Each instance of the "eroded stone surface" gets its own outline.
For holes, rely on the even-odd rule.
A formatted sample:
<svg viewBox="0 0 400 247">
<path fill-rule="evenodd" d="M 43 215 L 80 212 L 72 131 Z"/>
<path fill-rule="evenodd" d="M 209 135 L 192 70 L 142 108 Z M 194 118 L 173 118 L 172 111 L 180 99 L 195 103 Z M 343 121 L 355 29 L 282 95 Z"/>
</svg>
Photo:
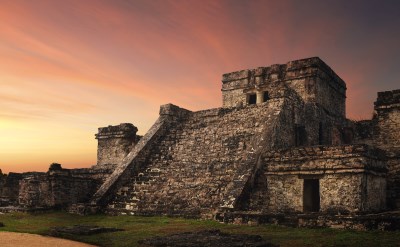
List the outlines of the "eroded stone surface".
<svg viewBox="0 0 400 247">
<path fill-rule="evenodd" d="M 97 159 L 97 166 L 101 166 L 111 164 L 119 164 L 132 149 L 140 139 L 140 136 L 136 135 L 137 127 L 132 124 L 128 123 L 124 123 L 116 126 L 111 126 L 99 128 L 96 138 L 98 140 Z"/>
</svg>

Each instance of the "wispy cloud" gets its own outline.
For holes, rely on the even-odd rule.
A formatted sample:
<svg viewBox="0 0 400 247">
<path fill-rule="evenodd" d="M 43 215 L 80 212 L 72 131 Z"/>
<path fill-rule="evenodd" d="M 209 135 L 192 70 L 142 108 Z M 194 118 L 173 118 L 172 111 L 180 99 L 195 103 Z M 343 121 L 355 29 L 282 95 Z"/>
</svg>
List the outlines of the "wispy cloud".
<svg viewBox="0 0 400 247">
<path fill-rule="evenodd" d="M 170 102 L 194 110 L 221 106 L 220 81 L 222 73 L 278 63 L 311 56 L 321 56 L 348 84 L 348 116 L 355 118 L 365 118 L 370 116 L 373 101 L 378 90 L 386 90 L 398 87 L 400 56 L 398 46 L 400 35 L 397 31 L 400 21 L 397 11 L 399 6 L 398 1 L 387 1 L 383 4 L 372 1 L 226 1 L 163 0 L 149 1 L 82 1 L 78 0 L 64 1 L 42 0 L 38 1 L 0 0 L 0 134 L 21 137 L 20 141 L 0 140 L 0 148 L 3 153 L 0 157 L 0 165 L 7 163 L 15 165 L 15 169 L 21 169 L 29 163 L 13 160 L 10 155 L 5 158 L 5 153 L 29 152 L 29 146 L 46 147 L 55 140 L 49 137 L 59 137 L 53 131 L 37 133 L 37 128 L 56 129 L 60 132 L 66 133 L 62 141 L 69 144 L 53 152 L 61 155 L 67 166 L 86 165 L 95 163 L 95 144 L 93 134 L 98 126 L 128 121 L 138 125 L 142 135 L 157 117 L 159 105 Z M 80 163 L 65 151 L 76 152 L 81 145 L 75 140 L 91 139 L 84 145 L 92 145 L 92 150 L 80 155 Z M 50 156 L 36 153 L 28 162 L 37 166 L 48 161 Z"/>
</svg>

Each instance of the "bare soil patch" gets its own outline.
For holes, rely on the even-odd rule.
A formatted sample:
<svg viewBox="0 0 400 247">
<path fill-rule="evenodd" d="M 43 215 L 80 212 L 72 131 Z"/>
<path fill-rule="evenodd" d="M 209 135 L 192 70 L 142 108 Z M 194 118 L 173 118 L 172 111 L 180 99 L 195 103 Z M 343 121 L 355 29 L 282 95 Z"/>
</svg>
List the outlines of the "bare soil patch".
<svg viewBox="0 0 400 247">
<path fill-rule="evenodd" d="M 87 247 L 94 247 L 94 245 L 91 245 L 74 241 L 63 239 L 38 235 L 34 234 L 21 233 L 9 232 L 0 232 L 0 241 L 1 239 L 0 245 L 3 247 L 24 247 L 28 246 L 33 247 Z"/>
</svg>

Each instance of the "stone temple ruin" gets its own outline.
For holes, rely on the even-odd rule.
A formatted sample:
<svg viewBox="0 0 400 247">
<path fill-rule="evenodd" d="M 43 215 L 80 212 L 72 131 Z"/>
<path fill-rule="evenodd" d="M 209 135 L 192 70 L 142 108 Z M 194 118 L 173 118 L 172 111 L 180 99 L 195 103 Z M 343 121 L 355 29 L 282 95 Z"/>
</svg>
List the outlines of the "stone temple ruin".
<svg viewBox="0 0 400 247">
<path fill-rule="evenodd" d="M 365 229 L 377 229 L 399 228 L 400 188 L 400 90 L 380 92 L 374 106 L 374 114 L 371 120 L 355 121 L 347 119 L 345 114 L 346 84 L 336 73 L 319 58 L 315 57 L 270 66 L 224 74 L 222 78 L 222 89 L 223 107 L 193 112 L 171 104 L 161 106 L 159 118 L 144 136 L 138 136 L 136 127 L 128 123 L 100 128 L 96 136 L 98 143 L 97 165 L 90 168 L 76 169 L 64 169 L 58 164 L 52 164 L 47 173 L 12 173 L 0 176 L 0 191 L 2 211 L 13 210 L 35 210 L 53 208 L 63 208 L 71 212 L 84 214 L 102 211 L 111 214 L 136 215 L 165 215 L 216 219 L 224 222 L 245 223 L 277 223 L 301 226 L 326 226 Z"/>
</svg>

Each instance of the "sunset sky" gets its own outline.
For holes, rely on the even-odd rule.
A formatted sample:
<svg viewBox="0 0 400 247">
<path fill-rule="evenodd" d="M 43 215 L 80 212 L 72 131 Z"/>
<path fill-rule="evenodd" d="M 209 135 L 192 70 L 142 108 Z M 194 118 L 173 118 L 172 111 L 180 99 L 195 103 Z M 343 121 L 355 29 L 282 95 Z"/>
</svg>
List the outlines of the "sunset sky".
<svg viewBox="0 0 400 247">
<path fill-rule="evenodd" d="M 86 167 L 95 164 L 97 143 L 94 137 L 98 127 L 130 122 L 137 126 L 142 136 L 158 117 L 159 106 L 168 102 L 192 110 L 199 110 L 221 106 L 221 74 L 228 72 L 286 62 L 307 57 L 320 56 L 347 84 L 347 117 L 358 120 L 371 117 L 376 92 L 400 88 L 400 1 L 319 1 L 298 0 L 294 1 L 268 0 L 262 1 L 146 0 L 142 1 L 130 0 L 113 1 L 87 0 L 0 0 L 0 168 L 3 172 L 46 171 L 51 162 L 61 163 L 65 168 Z"/>
</svg>

